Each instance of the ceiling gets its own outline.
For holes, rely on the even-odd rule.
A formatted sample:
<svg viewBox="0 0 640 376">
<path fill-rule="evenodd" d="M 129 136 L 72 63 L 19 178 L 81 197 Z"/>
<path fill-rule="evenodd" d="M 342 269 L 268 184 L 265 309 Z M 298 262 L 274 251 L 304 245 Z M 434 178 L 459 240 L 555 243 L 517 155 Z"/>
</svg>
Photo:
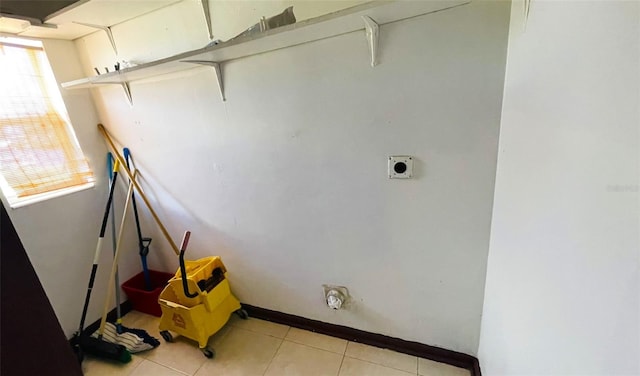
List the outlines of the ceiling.
<svg viewBox="0 0 640 376">
<path fill-rule="evenodd" d="M 36 38 L 48 38 L 68 40 L 73 40 L 98 31 L 104 27 L 110 27 L 166 6 L 181 0 L 0 0 L 0 34 L 8 34 Z"/>
<path fill-rule="evenodd" d="M 39 21 L 39 23 L 44 23 L 47 17 L 52 14 L 74 3 L 78 2 L 78 0 L 2 0 L 0 3 L 0 13 L 7 16 L 13 16 L 17 18 L 30 19 L 34 19 Z"/>
</svg>

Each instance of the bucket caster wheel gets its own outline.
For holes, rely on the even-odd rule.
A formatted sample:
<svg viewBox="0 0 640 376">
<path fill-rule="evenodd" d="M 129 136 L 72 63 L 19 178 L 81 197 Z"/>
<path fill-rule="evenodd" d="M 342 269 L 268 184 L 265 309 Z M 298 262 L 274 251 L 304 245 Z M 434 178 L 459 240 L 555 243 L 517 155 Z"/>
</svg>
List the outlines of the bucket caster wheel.
<svg viewBox="0 0 640 376">
<path fill-rule="evenodd" d="M 173 338 L 172 334 L 168 331 L 160 331 L 161 336 L 162 336 L 165 341 L 170 343 L 173 342 Z"/>
<path fill-rule="evenodd" d="M 236 310 L 235 312 L 241 319 L 246 320 L 250 317 L 249 316 L 246 310 L 242 309 L 238 309 L 240 310 Z"/>
<path fill-rule="evenodd" d="M 208 347 L 206 347 L 200 350 L 203 352 L 204 356 L 211 359 L 212 358 L 215 356 L 215 351 L 212 349 Z"/>
</svg>

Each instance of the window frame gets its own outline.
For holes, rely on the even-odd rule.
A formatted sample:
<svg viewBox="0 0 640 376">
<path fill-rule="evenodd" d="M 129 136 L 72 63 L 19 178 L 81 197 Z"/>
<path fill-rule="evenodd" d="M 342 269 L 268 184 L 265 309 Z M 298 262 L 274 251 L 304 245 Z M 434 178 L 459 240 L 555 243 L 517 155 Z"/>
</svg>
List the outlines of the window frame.
<svg viewBox="0 0 640 376">
<path fill-rule="evenodd" d="M 7 181 L 1 170 L 0 173 L 0 192 L 8 204 L 11 209 L 15 209 L 82 191 L 95 187 L 96 183 L 96 175 L 89 159 L 83 151 L 72 123 L 58 83 L 55 79 L 51 62 L 44 48 L 44 44 L 40 40 L 20 37 L 4 36 L 0 34 L 0 44 L 7 46 L 27 49 L 29 48 L 42 51 L 42 56 L 48 67 L 40 66 L 39 70 L 45 68 L 51 72 L 51 77 L 42 77 L 43 81 L 51 81 L 45 83 L 46 91 L 45 95 L 54 94 L 55 98 L 51 98 L 53 107 L 56 113 L 65 124 L 68 139 L 66 141 L 77 146 L 81 154 L 86 160 L 87 166 L 91 174 L 90 181 L 83 184 L 67 187 L 59 188 L 55 188 L 48 191 L 29 195 L 19 198 L 15 191 Z M 29 117 L 25 115 L 25 119 Z"/>
</svg>

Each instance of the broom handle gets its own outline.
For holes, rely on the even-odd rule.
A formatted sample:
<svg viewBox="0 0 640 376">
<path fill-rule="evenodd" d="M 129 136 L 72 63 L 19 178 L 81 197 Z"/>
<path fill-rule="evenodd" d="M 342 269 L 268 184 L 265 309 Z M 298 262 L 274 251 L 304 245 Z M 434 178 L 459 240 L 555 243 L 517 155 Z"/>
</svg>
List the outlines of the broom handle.
<svg viewBox="0 0 640 376">
<path fill-rule="evenodd" d="M 118 261 L 121 250 L 121 242 L 123 237 L 124 227 L 127 217 L 127 213 L 133 193 L 133 183 L 135 180 L 131 180 L 129 185 L 121 222 L 118 233 L 118 239 L 109 281 L 107 287 L 108 285 L 107 295 L 105 301 L 103 313 L 99 329 L 99 339 L 103 335 L 110 304 L 110 300 L 114 289 L 115 278 L 118 268 Z M 118 301 L 117 305 L 121 304 Z M 135 173 L 133 178 L 135 179 Z"/>
<path fill-rule="evenodd" d="M 170 244 L 175 254 L 179 255 L 180 251 L 175 243 L 162 223 L 139 185 L 133 177 L 124 160 L 102 124 L 98 124 L 98 128 L 111 148 L 116 159 L 120 162 L 120 166 L 125 172 L 145 203 L 166 239 Z"/>
</svg>

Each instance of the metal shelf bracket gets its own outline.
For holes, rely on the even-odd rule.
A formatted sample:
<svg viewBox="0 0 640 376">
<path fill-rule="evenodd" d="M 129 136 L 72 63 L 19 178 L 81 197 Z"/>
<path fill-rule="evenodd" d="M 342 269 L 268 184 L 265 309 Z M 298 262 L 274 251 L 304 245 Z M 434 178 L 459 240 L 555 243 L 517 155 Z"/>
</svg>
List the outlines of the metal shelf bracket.
<svg viewBox="0 0 640 376">
<path fill-rule="evenodd" d="M 133 106 L 132 96 L 130 87 L 129 82 L 122 82 L 121 85 L 129 102 L 130 106 Z"/>
<path fill-rule="evenodd" d="M 209 0 L 201 0 L 201 2 L 206 22 L 208 30 L 209 38 L 211 41 L 213 38 L 212 27 L 210 10 L 209 5 Z"/>
<path fill-rule="evenodd" d="M 219 89 L 222 101 L 227 101 L 224 93 L 224 88 L 221 70 L 220 65 L 218 62 L 209 61 L 205 60 L 182 60 L 182 62 L 210 66 L 214 68 Z"/>
<path fill-rule="evenodd" d="M 120 85 L 122 88 L 127 98 L 130 105 L 133 106 L 132 96 L 130 87 L 129 82 L 102 82 L 101 85 L 103 84 L 114 85 Z"/>
<path fill-rule="evenodd" d="M 85 26 L 103 30 L 104 31 L 105 31 L 109 39 L 115 54 L 117 55 L 118 54 L 114 38 L 110 27 L 106 26 L 92 24 L 74 21 L 73 23 L 79 24 Z"/>
<path fill-rule="evenodd" d="M 361 16 L 365 24 L 365 35 L 368 43 L 371 56 L 371 66 L 373 67 L 378 64 L 377 57 L 378 50 L 379 30 L 379 26 L 374 20 L 367 16 Z"/>
</svg>

